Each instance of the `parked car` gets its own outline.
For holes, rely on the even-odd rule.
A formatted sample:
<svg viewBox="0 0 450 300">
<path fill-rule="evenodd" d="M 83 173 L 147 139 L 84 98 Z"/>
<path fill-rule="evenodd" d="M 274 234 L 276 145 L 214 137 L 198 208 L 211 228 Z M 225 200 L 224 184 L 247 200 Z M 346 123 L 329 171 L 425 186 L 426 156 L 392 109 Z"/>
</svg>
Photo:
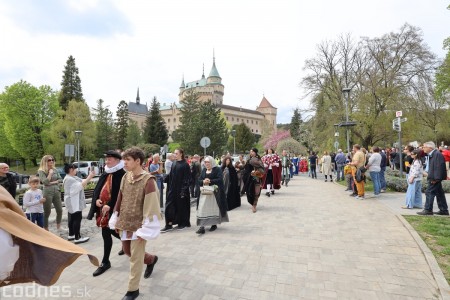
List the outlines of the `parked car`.
<svg viewBox="0 0 450 300">
<path fill-rule="evenodd" d="M 58 167 L 56 168 L 62 179 L 66 176 L 66 174 L 63 167 Z M 77 172 L 77 176 L 83 179 L 84 179 L 88 176 L 87 175 L 85 172 L 81 171 L 78 170 Z"/>
<path fill-rule="evenodd" d="M 27 184 L 29 181 L 30 176 L 29 175 L 21 174 L 18 173 L 13 171 L 9 171 L 9 173 L 11 173 L 15 178 L 16 183 L 20 183 L 19 181 L 20 175 L 22 180 L 21 184 L 22 183 L 23 184 Z"/>
<path fill-rule="evenodd" d="M 94 169 L 96 177 L 100 175 L 99 164 L 99 162 L 97 161 L 80 161 L 80 163 L 76 162 L 72 163 L 78 168 L 79 171 L 86 173 L 84 174 L 89 174 L 91 169 Z"/>
</svg>

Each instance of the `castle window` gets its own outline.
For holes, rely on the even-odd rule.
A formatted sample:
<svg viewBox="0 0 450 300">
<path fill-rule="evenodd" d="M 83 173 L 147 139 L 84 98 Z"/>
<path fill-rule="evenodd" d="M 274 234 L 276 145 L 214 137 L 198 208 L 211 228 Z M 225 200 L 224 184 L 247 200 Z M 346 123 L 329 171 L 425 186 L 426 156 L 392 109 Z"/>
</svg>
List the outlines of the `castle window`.
<svg viewBox="0 0 450 300">
<path fill-rule="evenodd" d="M 167 122 L 170 123 L 170 119 L 169 117 Z"/>
<path fill-rule="evenodd" d="M 227 122 L 229 119 L 228 115 L 226 118 Z"/>
<path fill-rule="evenodd" d="M 252 125 L 253 124 L 253 120 L 251 120 Z"/>
<path fill-rule="evenodd" d="M 258 121 L 256 121 L 256 124 L 258 124 Z"/>
<path fill-rule="evenodd" d="M 256 129 L 256 133 L 258 133 L 258 129 Z"/>
<path fill-rule="evenodd" d="M 232 121 L 234 121 L 234 117 L 232 117 Z"/>
<path fill-rule="evenodd" d="M 239 118 L 237 118 L 237 122 L 239 122 Z"/>
<path fill-rule="evenodd" d="M 176 118 L 174 118 L 173 121 L 176 122 Z"/>
<path fill-rule="evenodd" d="M 252 129 L 252 132 L 254 132 L 254 129 Z"/>
<path fill-rule="evenodd" d="M 247 118 L 246 122 L 249 123 L 249 120 Z"/>
</svg>

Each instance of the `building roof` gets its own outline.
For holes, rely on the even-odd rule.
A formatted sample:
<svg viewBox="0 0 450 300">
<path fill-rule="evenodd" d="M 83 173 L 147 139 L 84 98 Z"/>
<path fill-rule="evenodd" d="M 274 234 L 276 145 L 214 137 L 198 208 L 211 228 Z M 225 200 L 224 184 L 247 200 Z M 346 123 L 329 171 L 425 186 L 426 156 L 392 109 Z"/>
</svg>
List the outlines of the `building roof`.
<svg viewBox="0 0 450 300">
<path fill-rule="evenodd" d="M 130 113 L 143 114 L 147 114 L 148 112 L 148 110 L 147 105 L 135 103 L 130 101 L 128 104 L 128 110 Z"/>
<path fill-rule="evenodd" d="M 186 89 L 191 88 L 202 86 L 204 86 L 208 83 L 207 82 L 206 78 L 202 77 L 203 78 L 195 81 L 194 81 L 186 83 L 185 87 Z"/>
<path fill-rule="evenodd" d="M 273 106 L 272 106 L 269 101 L 264 97 L 266 96 L 263 96 L 263 98 L 260 103 L 258 107 L 259 108 L 277 108 Z"/>
<path fill-rule="evenodd" d="M 208 77 L 217 77 L 221 78 L 216 67 L 215 62 L 215 58 L 213 61 L 213 65 L 210 72 Z"/>
<path fill-rule="evenodd" d="M 260 115 L 265 116 L 262 113 L 255 110 L 248 109 L 240 107 L 230 106 L 231 105 L 218 104 L 217 106 L 220 108 L 242 112 L 258 115 Z"/>
</svg>

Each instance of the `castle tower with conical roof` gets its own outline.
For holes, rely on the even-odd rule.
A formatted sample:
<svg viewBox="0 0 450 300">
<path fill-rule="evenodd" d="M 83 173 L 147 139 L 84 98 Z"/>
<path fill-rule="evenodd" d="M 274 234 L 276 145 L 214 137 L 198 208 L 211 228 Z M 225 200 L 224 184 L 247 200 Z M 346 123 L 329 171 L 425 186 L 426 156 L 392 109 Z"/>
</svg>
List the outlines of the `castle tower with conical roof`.
<svg viewBox="0 0 450 300">
<path fill-rule="evenodd" d="M 180 88 L 179 97 L 179 101 L 182 102 L 185 97 L 187 92 L 192 90 L 197 93 L 199 97 L 198 101 L 205 102 L 210 101 L 215 104 L 223 104 L 224 86 L 221 81 L 222 79 L 220 76 L 215 63 L 215 56 L 213 56 L 213 64 L 210 72 L 208 77 L 206 79 L 204 72 L 204 65 L 203 67 L 203 71 L 201 79 L 195 81 L 184 83 L 184 77 Z"/>
<path fill-rule="evenodd" d="M 256 110 L 257 111 L 261 113 L 265 116 L 265 120 L 267 121 L 271 129 L 272 127 L 275 133 L 277 130 L 277 125 L 276 121 L 277 113 L 277 108 L 271 105 L 271 103 L 267 100 L 265 96 L 263 94 L 263 98 L 260 103 Z"/>
</svg>

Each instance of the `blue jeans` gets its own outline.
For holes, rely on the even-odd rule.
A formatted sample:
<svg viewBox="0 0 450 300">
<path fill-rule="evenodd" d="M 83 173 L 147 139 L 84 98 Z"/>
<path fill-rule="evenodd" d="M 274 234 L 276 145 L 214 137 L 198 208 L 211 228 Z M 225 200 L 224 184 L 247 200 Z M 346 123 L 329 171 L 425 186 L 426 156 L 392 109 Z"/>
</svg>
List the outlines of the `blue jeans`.
<svg viewBox="0 0 450 300">
<path fill-rule="evenodd" d="M 380 184 L 380 172 L 376 172 L 373 171 L 369 172 L 373 183 L 374 189 L 374 194 L 376 195 L 380 194 L 380 189 L 381 191 Z"/>
<path fill-rule="evenodd" d="M 379 175 L 380 185 L 380 189 L 382 190 L 386 190 L 387 185 L 386 187 L 385 173 L 386 167 L 381 167 L 380 176 Z"/>
<path fill-rule="evenodd" d="M 414 181 L 411 185 L 408 181 L 408 188 L 406 194 L 406 198 L 405 205 L 409 208 L 421 208 L 423 207 L 422 200 L 422 195 L 421 191 L 422 187 L 422 181 L 420 180 L 418 181 Z"/>
<path fill-rule="evenodd" d="M 337 181 L 342 180 L 346 179 L 345 178 L 344 173 L 344 166 L 346 165 L 343 165 L 337 164 Z"/>
<path fill-rule="evenodd" d="M 42 213 L 26 213 L 27 219 L 31 221 L 32 223 L 36 223 L 39 227 L 43 228 L 44 226 L 44 214 Z"/>
</svg>

